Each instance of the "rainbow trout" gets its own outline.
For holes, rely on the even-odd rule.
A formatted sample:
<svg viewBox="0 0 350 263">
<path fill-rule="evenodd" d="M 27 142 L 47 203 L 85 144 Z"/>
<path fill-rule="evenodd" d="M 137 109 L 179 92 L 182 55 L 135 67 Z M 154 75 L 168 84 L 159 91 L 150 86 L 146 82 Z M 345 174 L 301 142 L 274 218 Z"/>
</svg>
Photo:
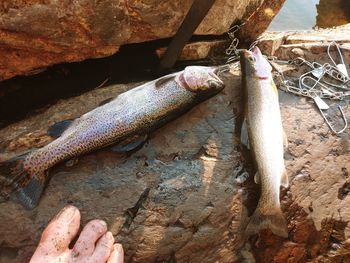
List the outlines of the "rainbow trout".
<svg viewBox="0 0 350 263">
<path fill-rule="evenodd" d="M 244 91 L 245 103 L 245 119 L 242 126 L 241 137 L 241 141 L 249 148 L 256 165 L 257 171 L 254 178 L 255 182 L 261 185 L 261 195 L 257 206 L 247 225 L 246 232 L 247 236 L 258 233 L 262 229 L 269 228 L 275 234 L 283 237 L 287 237 L 287 224 L 280 207 L 280 185 L 288 187 L 288 179 L 285 168 L 283 154 L 284 156 L 284 146 L 287 142 L 282 125 L 277 89 L 274 83 L 271 72 L 272 68 L 268 62 L 262 55 L 257 47 L 250 51 L 244 50 L 241 55 L 242 82 Z"/>
<path fill-rule="evenodd" d="M 38 203 L 48 177 L 47 171 L 55 165 L 61 162 L 109 145 L 125 141 L 132 137 L 145 135 L 189 110 L 197 104 L 215 95 L 224 88 L 224 84 L 216 74 L 216 70 L 210 67 L 190 66 L 180 72 L 168 75 L 137 87 L 121 94 L 111 101 L 85 114 L 71 122 L 65 131 L 55 140 L 43 147 L 21 156 L 0 163 L 0 192 L 3 197 L 8 198 L 11 192 L 26 209 L 33 209 Z"/>
</svg>

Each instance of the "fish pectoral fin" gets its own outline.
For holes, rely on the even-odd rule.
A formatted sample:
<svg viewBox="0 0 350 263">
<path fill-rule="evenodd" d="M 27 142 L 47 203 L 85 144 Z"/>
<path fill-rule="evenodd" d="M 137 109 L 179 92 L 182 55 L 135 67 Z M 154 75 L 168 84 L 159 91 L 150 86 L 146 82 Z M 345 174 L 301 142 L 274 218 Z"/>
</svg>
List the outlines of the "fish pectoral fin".
<svg viewBox="0 0 350 263">
<path fill-rule="evenodd" d="M 283 131 L 283 141 L 284 149 L 285 151 L 288 147 L 289 143 L 288 142 L 288 138 L 284 130 Z"/>
<path fill-rule="evenodd" d="M 244 120 L 242 124 L 241 130 L 241 134 L 240 139 L 241 139 L 241 143 L 247 147 L 249 150 L 250 148 L 250 143 L 249 141 L 247 122 L 245 117 Z"/>
<path fill-rule="evenodd" d="M 102 106 L 110 102 L 114 99 L 116 98 L 113 97 L 109 97 L 111 98 L 108 98 L 102 101 L 98 104 L 98 106 Z"/>
<path fill-rule="evenodd" d="M 146 134 L 142 134 L 144 135 L 135 135 L 122 141 L 115 145 L 109 148 L 114 152 L 118 152 L 120 153 L 124 152 L 128 152 L 139 149 L 142 147 L 147 140 L 148 139 L 148 135 Z"/>
<path fill-rule="evenodd" d="M 258 172 L 256 172 L 254 176 L 254 181 L 256 184 L 260 184 L 260 176 Z"/>
<path fill-rule="evenodd" d="M 68 167 L 72 167 L 78 163 L 79 159 L 80 158 L 76 157 L 71 159 L 70 159 L 65 162 L 65 166 Z"/>
<path fill-rule="evenodd" d="M 289 180 L 288 175 L 286 170 L 285 168 L 281 177 L 281 185 L 286 188 L 289 186 Z"/>
<path fill-rule="evenodd" d="M 57 138 L 61 136 L 65 130 L 67 130 L 70 125 L 71 125 L 74 120 L 72 119 L 69 119 L 65 120 L 58 122 L 54 124 L 48 128 L 47 133 L 48 135 L 54 138 Z"/>
</svg>

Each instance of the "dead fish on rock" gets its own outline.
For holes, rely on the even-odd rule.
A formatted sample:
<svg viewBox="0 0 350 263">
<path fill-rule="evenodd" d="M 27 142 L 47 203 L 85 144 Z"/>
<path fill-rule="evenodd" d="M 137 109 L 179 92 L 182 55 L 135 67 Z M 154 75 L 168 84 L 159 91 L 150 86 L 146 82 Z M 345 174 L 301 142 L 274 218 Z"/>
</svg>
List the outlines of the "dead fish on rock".
<svg viewBox="0 0 350 263">
<path fill-rule="evenodd" d="M 287 224 L 280 207 L 280 185 L 288 187 L 288 179 L 285 168 L 284 159 L 284 146 L 287 142 L 282 125 L 278 96 L 278 92 L 273 80 L 271 72 L 272 68 L 268 62 L 263 56 L 257 47 L 250 51 L 244 50 L 241 55 L 242 82 L 245 100 L 245 119 L 242 126 L 241 136 L 241 140 L 250 150 L 256 165 L 257 172 L 254 178 L 255 182 L 261 185 L 261 195 L 256 209 L 251 217 L 246 229 L 247 236 L 258 233 L 262 229 L 269 228 L 275 234 L 284 237 L 288 237 L 287 228 Z"/>
<path fill-rule="evenodd" d="M 180 72 L 168 75 L 142 85 L 121 94 L 111 101 L 89 112 L 74 120 L 63 122 L 54 126 L 51 132 L 63 126 L 66 128 L 58 138 L 47 145 L 24 155 L 0 163 L 0 194 L 6 198 L 12 193 L 16 196 L 19 202 L 27 209 L 33 209 L 38 203 L 48 177 L 48 169 L 61 162 L 106 146 L 127 141 L 127 144 L 134 148 L 141 144 L 144 140 L 144 135 L 147 134 L 184 113 L 197 104 L 215 95 L 224 88 L 224 84 L 216 74 L 217 70 L 211 67 L 189 66 Z"/>
</svg>

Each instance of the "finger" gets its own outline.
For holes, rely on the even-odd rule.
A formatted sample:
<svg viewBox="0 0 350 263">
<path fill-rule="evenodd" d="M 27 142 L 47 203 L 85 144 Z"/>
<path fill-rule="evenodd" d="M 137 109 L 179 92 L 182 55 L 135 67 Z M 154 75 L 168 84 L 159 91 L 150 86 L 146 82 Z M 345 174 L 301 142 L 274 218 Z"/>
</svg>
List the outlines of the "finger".
<svg viewBox="0 0 350 263">
<path fill-rule="evenodd" d="M 105 234 L 107 230 L 107 226 L 105 222 L 101 220 L 92 220 L 85 226 L 80 235 L 76 243 L 73 248 L 72 252 L 74 257 L 83 257 L 92 255 L 95 249 L 95 245 L 99 238 Z"/>
<path fill-rule="evenodd" d="M 106 234 L 101 237 L 98 241 L 96 245 L 96 248 L 92 256 L 91 257 L 91 261 L 94 262 L 106 262 L 110 255 L 113 249 L 114 239 L 114 238 L 111 232 L 107 232 Z"/>
<path fill-rule="evenodd" d="M 107 263 L 123 263 L 124 261 L 124 252 L 121 244 L 114 244 L 113 250 L 108 259 Z"/>
<path fill-rule="evenodd" d="M 60 254 L 64 251 L 67 250 L 69 245 L 78 232 L 80 224 L 80 213 L 78 209 L 74 206 L 68 205 L 61 210 L 58 215 L 54 217 L 46 228 L 43 232 L 41 239 L 38 246 L 38 250 L 45 254 L 46 253 L 53 255 Z"/>
</svg>

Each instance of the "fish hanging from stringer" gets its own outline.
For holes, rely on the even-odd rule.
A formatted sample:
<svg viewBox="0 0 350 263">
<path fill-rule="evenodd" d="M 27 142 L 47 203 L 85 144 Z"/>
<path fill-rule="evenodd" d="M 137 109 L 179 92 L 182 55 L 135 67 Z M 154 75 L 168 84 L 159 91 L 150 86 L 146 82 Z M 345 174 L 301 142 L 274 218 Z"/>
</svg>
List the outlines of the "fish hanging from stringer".
<svg viewBox="0 0 350 263">
<path fill-rule="evenodd" d="M 252 51 L 245 50 L 241 52 L 242 83 L 245 103 L 245 119 L 243 123 L 241 134 L 241 141 L 249 148 L 256 165 L 257 171 L 253 180 L 261 186 L 261 195 L 257 206 L 253 214 L 250 218 L 246 230 L 247 236 L 259 233 L 260 230 L 268 228 L 275 234 L 284 237 L 288 236 L 286 221 L 280 207 L 280 186 L 288 187 L 288 177 L 286 173 L 284 161 L 284 148 L 288 143 L 282 124 L 278 96 L 278 92 L 273 80 L 271 72 L 272 68 L 268 61 L 264 57 L 256 46 Z"/>
</svg>

